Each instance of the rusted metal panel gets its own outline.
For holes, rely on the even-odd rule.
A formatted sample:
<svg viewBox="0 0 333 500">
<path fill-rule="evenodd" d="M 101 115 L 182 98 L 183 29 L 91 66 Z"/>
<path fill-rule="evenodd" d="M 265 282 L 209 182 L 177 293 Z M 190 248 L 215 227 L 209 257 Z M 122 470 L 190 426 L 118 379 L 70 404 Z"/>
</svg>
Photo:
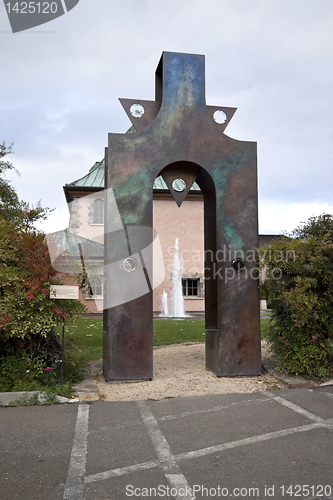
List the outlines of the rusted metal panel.
<svg viewBox="0 0 333 500">
<path fill-rule="evenodd" d="M 205 252 L 209 257 L 205 264 L 206 272 L 206 326 L 207 330 L 206 355 L 207 367 L 219 376 L 253 375 L 261 373 L 259 299 L 258 280 L 254 270 L 255 265 L 254 252 L 258 245 L 258 216 L 256 143 L 233 140 L 224 134 L 224 126 L 215 122 L 213 106 L 206 107 L 205 93 L 204 56 L 164 52 L 156 72 L 156 98 L 154 106 L 148 103 L 148 112 L 134 119 L 138 121 L 145 116 L 142 128 L 134 134 L 109 134 L 107 166 L 107 188 L 112 188 L 124 230 L 105 237 L 106 263 L 115 264 L 136 254 L 137 268 L 131 270 L 131 280 L 138 276 L 137 294 L 141 290 L 143 295 L 108 308 L 105 313 L 105 361 L 104 372 L 107 380 L 132 380 L 152 377 L 152 256 L 149 249 L 149 238 L 154 239 L 153 234 L 140 240 L 141 227 L 152 228 L 152 201 L 154 180 L 161 172 L 179 206 L 194 179 L 203 191 L 205 211 Z M 126 269 L 107 274 L 107 295 L 117 294 L 117 288 L 121 290 L 120 297 L 126 294 L 126 283 L 135 283 L 126 279 Z M 185 185 L 184 192 L 178 193 L 171 185 L 176 178 L 183 179 Z M 227 125 L 236 109 L 216 106 L 216 110 L 225 111 Z M 232 266 L 237 257 L 244 261 L 244 268 L 238 272 Z M 132 99 L 122 103 L 129 109 Z M 146 101 L 134 101 L 144 106 Z M 235 267 L 243 264 L 240 259 Z M 124 241 L 124 234 L 127 240 L 127 249 Z M 107 218 L 113 215 L 107 212 Z"/>
</svg>

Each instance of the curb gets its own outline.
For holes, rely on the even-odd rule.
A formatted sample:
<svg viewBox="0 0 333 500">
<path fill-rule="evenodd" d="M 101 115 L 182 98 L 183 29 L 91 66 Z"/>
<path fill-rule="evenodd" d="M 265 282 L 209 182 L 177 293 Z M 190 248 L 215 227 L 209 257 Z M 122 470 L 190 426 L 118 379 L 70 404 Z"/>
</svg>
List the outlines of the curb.
<svg viewBox="0 0 333 500">
<path fill-rule="evenodd" d="M 282 382 L 291 388 L 304 388 L 315 387 L 319 387 L 322 385 L 317 383 L 312 380 L 306 379 L 300 376 L 281 372 L 276 369 L 276 364 L 274 358 L 270 357 L 262 360 L 262 365 L 264 369 L 278 380 Z M 325 383 L 328 385 L 330 383 Z"/>
<path fill-rule="evenodd" d="M 75 392 L 75 397 L 71 398 L 61 397 L 63 396 L 57 396 L 57 403 L 62 404 L 95 401 L 99 401 L 97 386 L 96 377 L 103 367 L 103 360 L 101 359 L 96 361 L 91 362 L 93 366 L 90 370 L 85 373 L 85 379 L 80 383 L 73 385 L 73 388 Z M 39 403 L 43 403 L 47 399 L 47 395 L 45 393 L 38 391 L 22 391 L 18 392 L 4 392 L 0 393 L 0 407 L 13 406 L 16 402 L 27 401 L 37 394 Z"/>
<path fill-rule="evenodd" d="M 103 368 L 103 359 L 99 359 L 91 362 L 91 367 L 89 371 L 85 372 L 85 378 L 82 382 L 73 385 L 77 402 L 90 402 L 99 400 L 96 378 L 98 374 Z"/>
<path fill-rule="evenodd" d="M 15 403 L 20 402 L 28 401 L 37 394 L 38 396 L 38 401 L 41 403 L 47 401 L 47 394 L 43 392 L 37 391 L 21 391 L 17 392 L 4 392 L 0 393 L 0 406 L 15 406 Z M 59 403 L 71 403 L 79 401 L 77 398 L 68 398 L 60 396 L 57 396 L 56 400 L 58 404 Z"/>
<path fill-rule="evenodd" d="M 92 362 L 93 365 L 89 371 L 85 373 L 85 379 L 81 383 L 73 385 L 75 392 L 75 398 L 68 398 L 57 395 L 57 403 L 63 404 L 68 403 L 91 402 L 99 400 L 96 377 L 103 367 L 103 360 L 100 359 Z M 333 386 L 333 380 L 320 384 L 297 375 L 288 374 L 280 372 L 276 369 L 276 364 L 273 357 L 269 357 L 262 360 L 262 365 L 264 369 L 278 380 L 286 385 L 290 388 L 299 388 Z M 46 394 L 38 391 L 23 391 L 19 392 L 4 392 L 0 393 L 0 406 L 9 406 L 17 401 L 28 400 L 37 394 L 39 402 L 45 402 Z M 157 349 L 170 346 L 158 346 Z M 180 344 L 175 344 L 171 346 L 177 346 Z"/>
</svg>

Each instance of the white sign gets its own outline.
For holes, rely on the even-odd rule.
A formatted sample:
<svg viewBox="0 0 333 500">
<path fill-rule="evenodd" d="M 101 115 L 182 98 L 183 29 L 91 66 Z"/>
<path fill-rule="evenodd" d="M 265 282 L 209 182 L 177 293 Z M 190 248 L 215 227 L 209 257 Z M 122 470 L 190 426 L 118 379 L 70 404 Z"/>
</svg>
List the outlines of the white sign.
<svg viewBox="0 0 333 500">
<path fill-rule="evenodd" d="M 73 299 L 78 300 L 79 296 L 79 287 L 77 286 L 55 285 L 50 285 L 50 298 L 57 299 Z"/>
</svg>

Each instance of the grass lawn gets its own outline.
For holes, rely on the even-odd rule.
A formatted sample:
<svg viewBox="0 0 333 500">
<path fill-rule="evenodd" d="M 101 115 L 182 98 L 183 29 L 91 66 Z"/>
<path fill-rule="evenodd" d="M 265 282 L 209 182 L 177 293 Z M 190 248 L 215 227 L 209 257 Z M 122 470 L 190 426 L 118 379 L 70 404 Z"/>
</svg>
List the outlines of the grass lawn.
<svg viewBox="0 0 333 500">
<path fill-rule="evenodd" d="M 70 350 L 72 358 L 80 359 L 84 362 L 92 361 L 103 357 L 103 342 L 102 319 L 79 317 L 75 323 L 65 325 L 65 334 L 66 350 Z M 166 320 L 158 319 L 153 321 L 154 346 L 165 345 L 186 342 L 204 342 L 204 335 L 205 329 L 204 320 L 193 320 L 189 319 L 179 320 Z M 261 332 L 262 338 L 265 338 L 270 319 L 261 319 Z M 61 336 L 61 327 L 58 327 L 58 332 Z"/>
<path fill-rule="evenodd" d="M 89 318 L 81 317 L 77 317 L 75 323 L 65 323 L 65 338 L 66 352 L 68 349 L 71 353 L 71 357 L 77 360 L 79 359 L 84 362 L 88 362 L 94 360 L 99 359 L 103 357 L 103 323 L 102 319 Z M 62 327 L 61 326 L 56 329 L 61 337 Z"/>
<path fill-rule="evenodd" d="M 269 327 L 271 319 L 269 318 L 263 318 L 260 320 L 261 326 L 261 338 L 264 339 L 267 337 Z"/>
</svg>

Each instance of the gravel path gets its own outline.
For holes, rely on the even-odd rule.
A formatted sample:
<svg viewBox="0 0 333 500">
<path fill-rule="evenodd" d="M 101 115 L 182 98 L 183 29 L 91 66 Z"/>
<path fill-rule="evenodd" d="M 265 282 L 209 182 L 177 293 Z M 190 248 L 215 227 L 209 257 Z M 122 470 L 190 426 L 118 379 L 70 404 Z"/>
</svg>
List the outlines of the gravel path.
<svg viewBox="0 0 333 500">
<path fill-rule="evenodd" d="M 288 387 L 269 374 L 264 372 L 261 376 L 247 377 L 217 377 L 211 372 L 205 369 L 205 350 L 204 343 L 198 344 L 184 344 L 168 346 L 154 349 L 154 377 L 152 381 L 119 383 L 106 383 L 101 372 L 97 377 L 98 394 L 100 399 L 108 401 L 159 400 L 175 397 L 182 397 L 214 394 L 237 393 L 250 393 Z M 262 346 L 262 358 L 269 355 L 264 340 Z"/>
</svg>

